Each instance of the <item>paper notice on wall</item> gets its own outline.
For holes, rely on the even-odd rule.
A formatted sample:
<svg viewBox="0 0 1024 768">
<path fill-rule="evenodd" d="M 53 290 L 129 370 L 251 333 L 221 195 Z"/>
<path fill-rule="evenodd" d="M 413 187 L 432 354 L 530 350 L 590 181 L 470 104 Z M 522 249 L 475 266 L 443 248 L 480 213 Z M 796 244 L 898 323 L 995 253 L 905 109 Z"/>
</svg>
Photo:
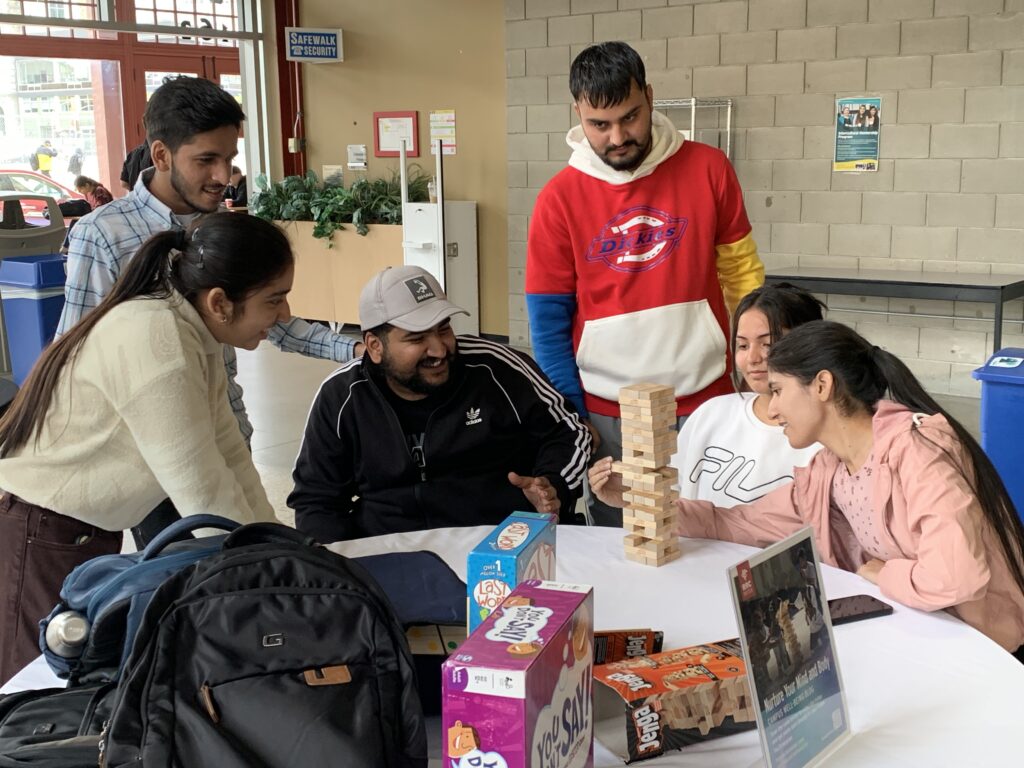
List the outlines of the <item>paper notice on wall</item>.
<svg viewBox="0 0 1024 768">
<path fill-rule="evenodd" d="M 436 143 L 439 138 L 442 142 L 442 154 L 447 155 L 456 155 L 456 121 L 454 108 L 444 110 L 431 110 L 430 115 L 430 132 L 431 154 L 436 154 Z"/>
</svg>

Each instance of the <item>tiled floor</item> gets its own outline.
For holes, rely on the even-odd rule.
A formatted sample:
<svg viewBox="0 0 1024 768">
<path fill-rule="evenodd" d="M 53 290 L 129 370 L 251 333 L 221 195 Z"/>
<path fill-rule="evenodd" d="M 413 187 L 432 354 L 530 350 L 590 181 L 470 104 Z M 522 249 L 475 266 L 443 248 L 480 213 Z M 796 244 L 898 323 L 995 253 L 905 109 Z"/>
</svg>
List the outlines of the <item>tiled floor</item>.
<svg viewBox="0 0 1024 768">
<path fill-rule="evenodd" d="M 255 430 L 252 443 L 254 461 L 263 481 L 272 505 L 283 522 L 293 524 L 294 514 L 284 503 L 292 488 L 291 472 L 299 447 L 309 407 L 322 380 L 337 368 L 337 364 L 282 352 L 265 342 L 255 352 L 239 351 L 239 380 L 245 391 L 245 401 Z M 980 402 L 976 399 L 944 395 L 935 397 L 952 415 L 963 423 L 977 438 Z"/>
<path fill-rule="evenodd" d="M 244 399 L 255 431 L 251 443 L 254 461 L 263 481 L 271 503 L 282 522 L 294 525 L 294 513 L 286 505 L 286 499 L 292 488 L 291 472 L 299 447 L 309 408 L 322 381 L 338 367 L 337 363 L 309 358 L 296 354 L 282 352 L 265 341 L 256 351 L 238 350 L 239 382 L 244 390 Z"/>
</svg>

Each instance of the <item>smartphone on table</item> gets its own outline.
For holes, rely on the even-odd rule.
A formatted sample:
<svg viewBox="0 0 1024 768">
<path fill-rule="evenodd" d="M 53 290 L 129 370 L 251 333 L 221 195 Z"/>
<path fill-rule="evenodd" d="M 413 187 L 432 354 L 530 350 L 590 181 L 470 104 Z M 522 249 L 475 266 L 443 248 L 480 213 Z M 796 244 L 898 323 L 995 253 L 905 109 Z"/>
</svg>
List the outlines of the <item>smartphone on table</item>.
<svg viewBox="0 0 1024 768">
<path fill-rule="evenodd" d="M 831 620 L 833 626 L 891 614 L 893 610 L 892 606 L 872 596 L 863 594 L 853 596 L 830 599 L 828 603 Z"/>
</svg>

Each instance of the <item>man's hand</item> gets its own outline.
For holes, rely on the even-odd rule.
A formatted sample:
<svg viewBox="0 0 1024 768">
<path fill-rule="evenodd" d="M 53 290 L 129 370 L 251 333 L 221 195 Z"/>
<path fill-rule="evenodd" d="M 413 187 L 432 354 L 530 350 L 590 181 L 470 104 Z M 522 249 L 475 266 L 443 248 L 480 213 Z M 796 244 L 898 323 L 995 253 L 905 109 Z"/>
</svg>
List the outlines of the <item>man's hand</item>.
<svg viewBox="0 0 1024 768">
<path fill-rule="evenodd" d="M 547 478 L 539 477 L 521 476 L 514 472 L 509 472 L 508 478 L 511 484 L 521 489 L 526 497 L 539 513 L 558 513 L 560 509 L 560 501 L 555 488 Z"/>
<path fill-rule="evenodd" d="M 591 490 L 600 501 L 610 507 L 620 508 L 624 507 L 622 476 L 612 470 L 612 457 L 605 457 L 595 462 L 588 472 L 588 478 Z"/>
<path fill-rule="evenodd" d="M 353 350 L 353 358 L 358 358 L 362 357 L 364 352 L 366 348 L 364 343 L 361 341 L 357 342 Z"/>
<path fill-rule="evenodd" d="M 877 586 L 879 573 L 886 562 L 878 559 L 872 559 L 860 567 L 856 573 Z"/>
</svg>

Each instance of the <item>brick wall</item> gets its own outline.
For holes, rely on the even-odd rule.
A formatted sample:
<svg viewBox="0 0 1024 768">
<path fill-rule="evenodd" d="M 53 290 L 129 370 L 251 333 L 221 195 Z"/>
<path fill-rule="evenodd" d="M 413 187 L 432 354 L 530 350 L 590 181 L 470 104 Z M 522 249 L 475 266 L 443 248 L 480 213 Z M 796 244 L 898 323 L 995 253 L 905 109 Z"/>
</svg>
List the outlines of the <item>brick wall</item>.
<svg viewBox="0 0 1024 768">
<path fill-rule="evenodd" d="M 510 341 L 528 347 L 529 331 L 522 290 L 528 220 L 539 189 L 568 159 L 564 133 L 574 122 L 566 78 L 572 58 L 589 43 L 622 38 L 642 54 L 656 98 L 729 97 L 734 100 L 733 160 L 745 192 L 747 209 L 762 256 L 768 267 L 798 265 L 1024 274 L 1024 0 L 505 0 L 508 122 Z M 991 307 L 971 303 L 828 296 L 833 318 L 853 324 L 872 341 L 902 356 L 932 392 L 975 395 L 978 389 L 969 372 L 984 361 L 991 342 Z M 832 174 L 834 99 L 868 95 L 882 97 L 881 162 L 877 173 Z M 1019 301 L 1007 307 L 1003 345 L 1024 346 L 1024 311 Z M 709 113 L 699 127 L 711 130 L 719 118 Z M 870 314 L 864 310 L 900 312 L 920 317 Z M 957 319 L 934 319 L 922 315 L 953 315 Z M 681 112 L 668 115 L 681 123 Z"/>
</svg>

